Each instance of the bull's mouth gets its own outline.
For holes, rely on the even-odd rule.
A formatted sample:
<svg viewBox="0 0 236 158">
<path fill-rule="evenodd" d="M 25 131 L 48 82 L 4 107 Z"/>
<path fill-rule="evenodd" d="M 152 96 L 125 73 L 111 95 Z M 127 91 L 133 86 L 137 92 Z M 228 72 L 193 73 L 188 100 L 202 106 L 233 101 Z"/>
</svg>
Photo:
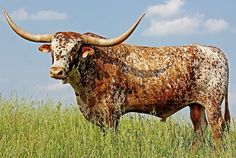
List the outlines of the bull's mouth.
<svg viewBox="0 0 236 158">
<path fill-rule="evenodd" d="M 67 77 L 61 76 L 57 76 L 50 74 L 51 78 L 61 80 L 63 80 Z"/>
<path fill-rule="evenodd" d="M 69 83 L 68 82 L 68 81 L 71 75 L 72 75 L 76 72 L 78 71 L 73 71 L 76 69 L 74 69 L 67 71 L 63 68 L 61 67 L 51 67 L 50 74 L 51 78 L 59 80 L 61 80 L 63 84 Z"/>
<path fill-rule="evenodd" d="M 57 75 L 50 73 L 51 78 L 61 80 L 65 80 L 67 77 L 65 75 L 55 74 Z"/>
<path fill-rule="evenodd" d="M 68 77 L 64 76 L 55 76 L 50 73 L 51 78 L 59 80 L 61 80 L 63 84 L 66 84 L 68 80 Z"/>
</svg>

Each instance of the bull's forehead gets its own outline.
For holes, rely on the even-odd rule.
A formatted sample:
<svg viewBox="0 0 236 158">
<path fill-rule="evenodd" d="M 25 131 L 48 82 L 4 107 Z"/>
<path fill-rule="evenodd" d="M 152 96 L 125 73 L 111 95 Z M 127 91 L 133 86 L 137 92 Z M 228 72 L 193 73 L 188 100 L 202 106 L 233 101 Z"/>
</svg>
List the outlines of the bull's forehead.
<svg viewBox="0 0 236 158">
<path fill-rule="evenodd" d="M 64 54 L 71 51 L 73 47 L 77 44 L 78 44 L 78 41 L 80 41 L 80 37 L 79 39 L 80 34 L 71 32 L 59 32 L 54 35 L 51 43 L 51 47 L 54 52 L 54 53 L 63 55 Z"/>
</svg>

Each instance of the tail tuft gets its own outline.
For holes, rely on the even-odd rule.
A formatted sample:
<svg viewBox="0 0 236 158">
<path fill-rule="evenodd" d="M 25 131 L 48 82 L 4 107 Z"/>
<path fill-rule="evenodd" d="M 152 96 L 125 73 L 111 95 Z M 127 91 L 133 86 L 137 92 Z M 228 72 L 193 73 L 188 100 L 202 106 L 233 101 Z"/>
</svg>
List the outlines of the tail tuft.
<svg viewBox="0 0 236 158">
<path fill-rule="evenodd" d="M 226 127 L 229 132 L 230 124 L 230 115 L 228 103 L 228 92 L 227 90 L 225 97 L 225 109 L 224 118 L 226 123 Z"/>
<path fill-rule="evenodd" d="M 228 101 L 228 91 L 229 77 L 229 72 L 228 73 L 228 77 L 226 78 L 228 78 L 226 87 L 225 100 L 225 109 L 224 118 L 226 123 L 226 127 L 229 132 L 230 126 L 230 115 Z M 228 70 L 229 71 L 229 67 Z"/>
</svg>

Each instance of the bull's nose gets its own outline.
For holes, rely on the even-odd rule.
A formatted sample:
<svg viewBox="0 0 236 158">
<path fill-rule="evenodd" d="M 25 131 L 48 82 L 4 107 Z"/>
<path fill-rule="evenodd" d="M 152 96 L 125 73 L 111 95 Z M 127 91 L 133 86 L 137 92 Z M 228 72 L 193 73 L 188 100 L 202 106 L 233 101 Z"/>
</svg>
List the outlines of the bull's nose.
<svg viewBox="0 0 236 158">
<path fill-rule="evenodd" d="M 51 77 L 57 79 L 64 79 L 65 77 L 65 73 L 64 68 L 60 67 L 51 67 L 50 74 Z"/>
</svg>

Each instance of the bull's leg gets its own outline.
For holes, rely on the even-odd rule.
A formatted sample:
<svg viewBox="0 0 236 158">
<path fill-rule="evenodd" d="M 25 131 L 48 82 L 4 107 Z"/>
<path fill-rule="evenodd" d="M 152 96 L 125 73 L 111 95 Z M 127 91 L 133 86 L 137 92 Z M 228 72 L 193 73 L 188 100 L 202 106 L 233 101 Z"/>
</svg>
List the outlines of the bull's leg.
<svg viewBox="0 0 236 158">
<path fill-rule="evenodd" d="M 106 136 L 107 130 L 111 132 L 113 132 L 117 133 L 118 131 L 119 117 L 116 115 L 107 113 L 105 116 L 105 119 L 103 119 L 102 126 L 100 126 L 102 131 L 103 131 L 103 134 L 105 138 Z"/>
<path fill-rule="evenodd" d="M 203 129 L 207 126 L 207 122 L 205 114 L 205 108 L 202 106 L 198 104 L 194 104 L 196 103 L 190 105 L 190 115 L 192 123 L 193 123 L 194 129 L 196 133 L 200 133 L 200 134 L 202 133 L 202 129 Z"/>
<path fill-rule="evenodd" d="M 163 118 L 165 117 L 161 118 L 161 122 L 166 122 L 166 119 L 168 118 Z"/>
<path fill-rule="evenodd" d="M 103 130 L 104 132 L 106 128 L 110 129 L 114 129 L 116 131 L 118 126 L 120 117 L 119 112 L 114 109 L 115 108 L 109 108 L 113 106 L 102 106 L 104 107 L 99 110 L 99 118 L 98 118 L 100 126 Z"/>
<path fill-rule="evenodd" d="M 220 106 L 216 107 L 217 106 L 209 106 L 212 107 L 207 109 L 207 111 L 206 109 L 209 123 L 211 126 L 213 133 L 215 142 L 217 143 L 218 142 L 220 138 L 222 138 L 225 126 L 225 122 L 221 113 L 221 111 Z"/>
<path fill-rule="evenodd" d="M 200 137 L 202 137 L 203 131 L 207 125 L 207 122 L 205 114 L 205 108 L 199 104 L 198 104 L 195 103 L 190 105 L 190 114 L 191 120 L 193 124 L 195 133 L 196 133 L 196 138 L 193 145 L 197 145 L 200 141 Z"/>
<path fill-rule="evenodd" d="M 96 124 L 101 128 L 101 129 L 103 133 L 103 135 L 105 138 L 108 131 L 112 131 L 117 132 L 118 122 L 119 124 L 119 119 L 117 117 L 113 117 L 111 114 L 107 113 L 103 114 L 105 113 L 101 114 L 102 117 L 99 118 L 99 123 Z"/>
<path fill-rule="evenodd" d="M 109 128 L 115 128 L 113 129 L 117 130 L 119 122 L 119 116 L 117 114 L 112 113 L 108 114 L 107 118 L 108 117 L 106 120 L 106 124 L 107 124 Z"/>
</svg>

